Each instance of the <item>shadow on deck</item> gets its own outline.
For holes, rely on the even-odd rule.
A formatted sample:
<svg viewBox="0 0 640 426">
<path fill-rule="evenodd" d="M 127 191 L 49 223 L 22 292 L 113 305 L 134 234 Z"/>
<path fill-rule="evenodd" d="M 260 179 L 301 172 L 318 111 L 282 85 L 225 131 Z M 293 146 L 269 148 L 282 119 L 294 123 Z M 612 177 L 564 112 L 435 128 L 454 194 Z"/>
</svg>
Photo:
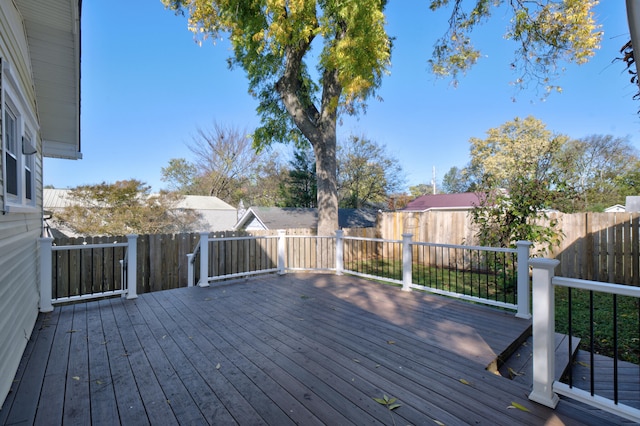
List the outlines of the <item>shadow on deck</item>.
<svg viewBox="0 0 640 426">
<path fill-rule="evenodd" d="M 315 274 L 289 274 L 282 276 L 270 275 L 203 288 L 184 288 L 144 294 L 135 300 L 111 299 L 56 308 L 53 313 L 40 315 L 8 398 L 0 412 L 0 424 L 269 424 L 274 425 L 297 424 L 523 424 L 620 424 L 616 419 L 563 399 L 555 411 L 527 400 L 531 385 L 497 376 L 486 369 L 530 327 L 530 321 L 515 318 L 512 313 L 418 292 L 404 293 L 395 288 L 353 277 Z M 372 398 L 397 397 L 400 407 L 391 412 Z"/>
</svg>

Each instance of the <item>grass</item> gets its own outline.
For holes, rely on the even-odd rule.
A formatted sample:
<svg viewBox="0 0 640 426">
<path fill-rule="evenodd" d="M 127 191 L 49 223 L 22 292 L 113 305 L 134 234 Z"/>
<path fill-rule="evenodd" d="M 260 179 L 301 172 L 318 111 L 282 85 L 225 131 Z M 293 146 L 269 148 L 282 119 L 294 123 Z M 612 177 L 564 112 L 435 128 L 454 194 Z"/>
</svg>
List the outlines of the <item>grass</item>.
<svg viewBox="0 0 640 426">
<path fill-rule="evenodd" d="M 446 268 L 414 263 L 412 267 L 413 283 L 434 289 L 472 296 L 507 303 L 515 304 L 516 300 L 515 290 L 516 284 L 516 277 L 514 273 L 500 271 L 496 272 L 490 271 L 474 271 L 466 269 Z M 370 258 L 356 262 L 345 263 L 345 269 L 365 274 L 396 280 L 402 280 L 402 262 L 398 260 L 379 258 Z"/>
<path fill-rule="evenodd" d="M 615 348 L 613 295 L 604 293 L 590 292 L 586 290 L 572 289 L 571 294 L 572 317 L 571 334 L 581 339 L 581 349 L 594 352 L 609 357 L 615 357 Z M 617 327 L 618 359 L 638 364 L 640 360 L 640 312 L 638 299 L 624 296 L 617 296 Z M 569 314 L 569 288 L 557 287 L 555 292 L 556 318 L 556 331 L 561 333 L 568 334 Z M 593 340 L 591 335 L 590 324 L 593 323 Z M 591 306 L 593 306 L 593 322 L 591 318 Z"/>
</svg>

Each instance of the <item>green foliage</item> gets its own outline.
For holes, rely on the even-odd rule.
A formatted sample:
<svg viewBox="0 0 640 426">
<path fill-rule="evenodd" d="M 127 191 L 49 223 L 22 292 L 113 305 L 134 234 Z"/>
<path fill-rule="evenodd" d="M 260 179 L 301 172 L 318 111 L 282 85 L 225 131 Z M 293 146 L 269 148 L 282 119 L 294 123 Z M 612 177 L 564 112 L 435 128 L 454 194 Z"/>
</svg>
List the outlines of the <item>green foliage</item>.
<svg viewBox="0 0 640 426">
<path fill-rule="evenodd" d="M 166 7 L 189 15 L 189 28 L 201 41 L 209 37 L 215 40 L 223 35 L 228 35 L 233 48 L 233 56 L 229 60 L 230 66 L 239 66 L 246 72 L 249 83 L 249 92 L 259 100 L 258 112 L 262 118 L 262 125 L 254 134 L 254 141 L 260 147 L 276 142 L 298 141 L 303 146 L 302 134 L 314 144 L 313 138 L 297 125 L 295 115 L 286 106 L 283 97 L 294 96 L 300 112 L 310 114 L 311 119 L 318 114 L 334 113 L 337 108 L 349 112 L 355 112 L 364 107 L 366 101 L 380 86 L 382 77 L 389 69 L 391 42 L 385 31 L 385 18 L 383 12 L 386 1 L 376 0 L 345 1 L 271 0 L 248 1 L 240 0 L 162 0 Z M 321 49 L 318 55 L 311 55 L 311 43 L 316 39 L 321 40 Z M 310 71 L 311 60 L 317 60 L 315 67 L 318 71 L 319 81 L 313 81 Z M 336 85 L 337 91 L 330 94 L 328 84 Z"/>
<path fill-rule="evenodd" d="M 338 189 L 341 208 L 360 208 L 367 205 L 384 204 L 390 194 L 397 192 L 403 184 L 404 176 L 399 162 L 388 154 L 385 147 L 363 136 L 357 136 L 351 135 L 346 141 L 338 146 Z"/>
<path fill-rule="evenodd" d="M 281 184 L 282 190 L 284 193 L 284 207 L 292 207 L 313 208 L 317 206 L 317 192 L 315 163 L 313 152 L 309 149 L 304 150 L 296 150 L 294 153 L 294 158 L 290 163 L 291 168 L 288 172 L 288 177 L 287 181 Z"/>
<path fill-rule="evenodd" d="M 640 162 L 636 149 L 632 146 L 627 138 L 619 138 L 609 135 L 591 135 L 577 140 L 572 140 L 565 144 L 556 161 L 555 166 L 563 179 L 579 196 L 572 199 L 571 211 L 602 211 L 602 209 L 615 204 L 625 204 L 625 195 L 638 195 L 638 166 Z"/>
<path fill-rule="evenodd" d="M 551 247 L 558 245 L 562 239 L 555 220 L 550 220 L 545 210 L 552 201 L 554 196 L 550 183 L 518 175 L 511 183 L 508 192 L 497 188 L 488 177 L 481 183 L 487 188 L 492 188 L 480 205 L 472 210 L 472 218 L 478 229 L 477 234 L 481 245 L 496 247 L 515 247 L 516 242 L 522 240 L 538 243 L 538 250 L 540 254 L 544 253 Z"/>
<path fill-rule="evenodd" d="M 478 228 L 477 234 L 481 244 L 499 247 L 513 247 L 517 241 L 524 240 L 539 243 L 538 248 L 542 252 L 561 241 L 554 221 L 549 221 L 545 210 L 553 207 L 559 198 L 570 196 L 570 189 L 553 168 L 554 160 L 569 138 L 549 132 L 542 122 L 532 117 L 522 120 L 517 118 L 487 132 L 487 139 L 471 138 L 471 166 L 478 181 L 476 190 L 484 194 L 481 204 L 472 211 L 473 219 Z"/>
<path fill-rule="evenodd" d="M 474 182 L 467 168 L 460 169 L 454 166 L 443 176 L 442 187 L 442 191 L 449 194 L 456 193 L 462 193 L 472 191 L 474 187 Z"/>
<path fill-rule="evenodd" d="M 409 192 L 413 198 L 416 198 L 426 194 L 432 193 L 433 191 L 433 185 L 427 184 L 426 183 L 422 183 L 417 185 L 411 186 L 409 188 Z"/>
<path fill-rule="evenodd" d="M 391 412 L 396 409 L 402 406 L 401 405 L 401 404 L 397 402 L 397 398 L 390 397 L 385 394 L 384 394 L 382 398 L 373 398 L 373 400 L 387 408 L 393 424 L 395 425 L 395 420 L 392 415 Z"/>
<path fill-rule="evenodd" d="M 150 187 L 139 181 L 133 179 L 117 182 L 110 184 L 105 182 L 94 185 L 81 185 L 71 190 L 69 196 L 71 205 L 65 208 L 58 218 L 80 235 L 98 235 L 119 236 L 133 233 L 142 234 L 170 233 L 189 232 L 199 221 L 198 215 L 192 211 L 175 209 L 182 197 L 176 193 L 162 192 L 158 194 L 150 194 Z"/>
<path fill-rule="evenodd" d="M 444 36 L 438 40 L 434 48 L 433 57 L 430 61 L 433 72 L 437 75 L 451 77 L 456 84 L 458 76 L 465 73 L 477 62 L 481 55 L 471 42 L 471 34 L 476 27 L 491 18 L 493 12 L 503 7 L 508 8 L 507 12 L 511 17 L 510 24 L 504 38 L 515 41 L 518 45 L 511 67 L 518 74 L 513 84 L 523 87 L 532 80 L 543 86 L 547 92 L 562 89 L 550 83 L 562 69 L 561 62 L 582 64 L 588 61 L 599 47 L 602 36 L 599 25 L 595 22 L 593 9 L 598 4 L 598 0 L 576 0 L 554 1 L 550 0 L 533 2 L 494 0 L 431 0 L 430 6 L 433 11 L 448 6 L 452 3 L 448 29 Z"/>
<path fill-rule="evenodd" d="M 169 190 L 185 194 L 196 194 L 200 191 L 197 188 L 197 167 L 183 158 L 175 158 L 169 160 L 169 166 L 161 168 L 161 180 L 168 183 L 169 187 Z"/>
</svg>

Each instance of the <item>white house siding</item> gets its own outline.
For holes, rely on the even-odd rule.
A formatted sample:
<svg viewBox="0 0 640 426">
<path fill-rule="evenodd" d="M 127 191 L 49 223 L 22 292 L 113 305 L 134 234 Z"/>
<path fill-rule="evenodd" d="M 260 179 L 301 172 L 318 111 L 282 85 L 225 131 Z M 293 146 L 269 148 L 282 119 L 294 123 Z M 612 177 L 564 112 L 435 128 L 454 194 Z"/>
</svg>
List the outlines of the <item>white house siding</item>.
<svg viewBox="0 0 640 426">
<path fill-rule="evenodd" d="M 32 136 L 38 147 L 34 166 L 36 207 L 32 212 L 20 212 L 0 213 L 0 406 L 9 391 L 23 353 L 34 326 L 38 311 L 39 294 L 37 286 L 38 278 L 38 258 L 37 241 L 41 234 L 42 220 L 42 150 L 40 137 L 38 133 Z M 0 6 L 0 54 L 3 64 L 2 73 L 6 72 L 5 66 L 8 64 L 21 92 L 31 111 L 26 111 L 35 117 L 35 96 L 26 40 L 20 20 L 20 16 L 12 1 L 1 1 Z M 0 188 L 3 188 L 2 173 L 4 154 L 0 149 Z M 0 210 L 4 210 L 4 200 L 0 193 Z"/>
</svg>

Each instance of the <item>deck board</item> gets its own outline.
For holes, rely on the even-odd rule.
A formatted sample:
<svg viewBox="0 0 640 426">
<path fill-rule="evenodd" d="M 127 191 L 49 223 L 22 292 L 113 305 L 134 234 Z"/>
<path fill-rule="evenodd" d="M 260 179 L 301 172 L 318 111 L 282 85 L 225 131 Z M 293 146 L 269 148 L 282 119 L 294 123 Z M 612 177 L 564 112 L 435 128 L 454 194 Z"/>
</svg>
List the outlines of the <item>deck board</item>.
<svg viewBox="0 0 640 426">
<path fill-rule="evenodd" d="M 490 424 L 620 424 L 617 420 L 562 399 L 555 411 L 527 400 L 530 386 L 505 379 L 485 369 L 530 326 L 530 321 L 515 318 L 513 313 L 417 292 L 405 293 L 396 288 L 352 277 L 316 274 L 288 274 L 284 276 L 271 275 L 218 284 L 208 288 L 185 288 L 144 294 L 132 301 L 117 298 L 56 308 L 53 314 L 41 314 L 12 391 L 0 412 L 0 424 L 206 424 L 275 425 L 298 424 Z M 401 406 L 392 412 L 373 400 L 386 394 L 397 398 Z M 530 411 L 508 408 L 514 401 Z"/>
</svg>

